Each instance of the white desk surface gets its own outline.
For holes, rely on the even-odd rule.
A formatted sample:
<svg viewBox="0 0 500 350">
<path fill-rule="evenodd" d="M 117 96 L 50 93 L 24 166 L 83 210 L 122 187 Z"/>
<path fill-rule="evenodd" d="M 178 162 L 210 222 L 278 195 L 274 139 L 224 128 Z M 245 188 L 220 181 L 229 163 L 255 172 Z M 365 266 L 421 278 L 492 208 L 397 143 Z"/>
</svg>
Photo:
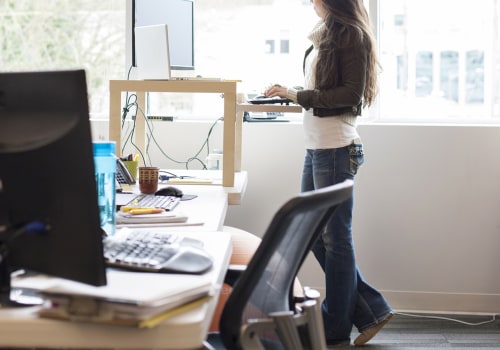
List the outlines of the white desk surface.
<svg viewBox="0 0 500 350">
<path fill-rule="evenodd" d="M 181 314 L 169 318 L 154 328 L 148 329 L 141 329 L 123 326 L 105 325 L 80 322 L 70 322 L 38 318 L 36 314 L 38 307 L 0 309 L 0 347 L 42 348 L 84 348 L 143 349 L 200 349 L 209 327 L 212 316 L 217 303 L 217 298 L 213 298 L 201 306 Z M 187 232 L 182 234 L 201 239 L 205 242 L 207 248 L 214 257 L 214 268 L 209 272 L 218 296 L 229 261 L 231 253 L 230 235 L 224 232 Z M 182 275 L 179 275 L 179 284 L 182 280 Z"/>
<path fill-rule="evenodd" d="M 188 178 L 187 180 L 191 180 L 196 181 L 196 179 L 205 180 L 210 180 L 212 184 L 184 184 L 173 181 L 171 184 L 168 180 L 159 184 L 161 185 L 168 185 L 177 187 L 181 187 L 187 191 L 184 193 L 190 193 L 189 186 L 196 186 L 193 191 L 201 190 L 204 187 L 218 187 L 223 192 L 227 194 L 229 205 L 238 205 L 240 204 L 246 190 L 248 178 L 247 172 L 245 171 L 236 172 L 235 174 L 233 187 L 226 187 L 222 186 L 222 170 L 193 170 L 171 169 L 167 169 L 165 170 L 178 176 L 192 176 L 192 179 Z"/>
<path fill-rule="evenodd" d="M 198 196 L 193 199 L 180 202 L 172 213 L 180 212 L 188 216 L 188 220 L 185 225 L 181 224 L 168 224 L 168 230 L 172 231 L 221 231 L 223 227 L 228 205 L 228 194 L 225 187 L 214 185 L 187 185 L 160 183 L 158 189 L 169 186 L 173 186 L 181 189 L 184 194 L 193 194 Z M 139 192 L 135 184 L 134 186 L 123 186 L 125 191 Z M 155 226 L 162 226 L 160 223 Z"/>
</svg>

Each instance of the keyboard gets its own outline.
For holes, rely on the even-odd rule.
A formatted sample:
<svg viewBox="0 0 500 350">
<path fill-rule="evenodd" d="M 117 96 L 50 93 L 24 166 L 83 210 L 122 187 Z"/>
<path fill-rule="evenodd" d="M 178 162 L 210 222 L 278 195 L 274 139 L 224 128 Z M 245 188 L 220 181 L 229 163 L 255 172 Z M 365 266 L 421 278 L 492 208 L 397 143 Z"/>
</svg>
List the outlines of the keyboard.
<svg viewBox="0 0 500 350">
<path fill-rule="evenodd" d="M 163 232 L 130 230 L 104 239 L 104 256 L 107 266 L 116 267 L 132 270 L 147 272 L 181 273 L 186 274 L 201 274 L 206 272 L 212 268 L 213 260 L 204 249 L 203 241 L 191 238 L 183 237 L 174 233 L 165 233 Z"/>
<path fill-rule="evenodd" d="M 136 196 L 133 200 L 129 202 L 126 206 L 147 207 L 164 209 L 166 211 L 170 211 L 174 209 L 178 205 L 180 201 L 180 197 L 170 196 L 161 196 L 141 194 Z"/>
<path fill-rule="evenodd" d="M 273 97 L 269 97 L 263 96 L 261 95 L 247 101 L 252 104 L 276 104 L 278 103 L 283 105 L 284 104 L 288 105 L 293 102 L 293 101 L 287 98 Z"/>
</svg>

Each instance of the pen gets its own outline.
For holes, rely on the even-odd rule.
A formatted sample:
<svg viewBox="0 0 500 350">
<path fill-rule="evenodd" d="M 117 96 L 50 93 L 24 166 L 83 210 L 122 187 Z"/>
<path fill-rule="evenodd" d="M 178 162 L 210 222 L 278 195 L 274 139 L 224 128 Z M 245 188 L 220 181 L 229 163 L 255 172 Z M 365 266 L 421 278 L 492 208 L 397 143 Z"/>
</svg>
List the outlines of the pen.
<svg viewBox="0 0 500 350">
<path fill-rule="evenodd" d="M 147 210 L 160 209 L 158 208 L 152 207 L 148 207 L 130 206 L 122 206 L 120 209 L 120 211 L 125 212 L 131 212 L 129 211 L 139 209 L 143 210 Z"/>
<path fill-rule="evenodd" d="M 154 208 L 136 208 L 128 211 L 129 214 L 135 215 L 152 214 L 156 214 L 164 212 L 164 209 Z"/>
</svg>

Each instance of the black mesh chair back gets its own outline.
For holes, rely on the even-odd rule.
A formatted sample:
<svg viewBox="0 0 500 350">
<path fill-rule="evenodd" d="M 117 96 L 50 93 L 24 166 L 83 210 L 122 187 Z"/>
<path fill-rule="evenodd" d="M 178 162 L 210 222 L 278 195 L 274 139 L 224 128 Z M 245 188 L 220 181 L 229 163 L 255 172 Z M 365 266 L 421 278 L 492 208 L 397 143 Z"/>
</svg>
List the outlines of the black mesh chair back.
<svg viewBox="0 0 500 350">
<path fill-rule="evenodd" d="M 321 189 L 299 194 L 288 201 L 277 211 L 265 233 L 257 250 L 245 270 L 237 281 L 225 305 L 221 317 L 219 335 L 226 349 L 242 349 L 240 338 L 242 326 L 253 319 L 267 319 L 271 313 L 288 312 L 295 312 L 295 302 L 292 294 L 294 280 L 313 244 L 338 205 L 349 198 L 352 194 L 353 183 L 350 179 L 342 183 Z M 258 336 L 265 349 L 286 349 L 274 330 Z"/>
</svg>

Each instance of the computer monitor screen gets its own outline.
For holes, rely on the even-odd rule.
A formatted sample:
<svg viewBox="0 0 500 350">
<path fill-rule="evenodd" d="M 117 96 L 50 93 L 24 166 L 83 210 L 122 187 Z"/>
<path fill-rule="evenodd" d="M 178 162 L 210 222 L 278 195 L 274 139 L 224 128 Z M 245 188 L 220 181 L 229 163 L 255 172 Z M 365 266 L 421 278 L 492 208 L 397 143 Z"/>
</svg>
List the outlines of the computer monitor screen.
<svg viewBox="0 0 500 350">
<path fill-rule="evenodd" d="M 132 0 L 131 20 L 132 50 L 132 65 L 136 67 L 135 40 L 134 27 L 140 27 L 161 24 L 167 24 L 169 41 L 170 63 L 172 69 L 177 70 L 194 70 L 195 66 L 194 59 L 194 0 Z"/>
<path fill-rule="evenodd" d="M 31 270 L 98 286 L 106 284 L 105 264 L 103 255 L 102 232 L 100 227 L 87 96 L 85 71 L 81 70 L 67 71 L 0 73 L 0 245 L 1 265 L 0 288 L 10 287 L 9 272 L 13 269 Z"/>
</svg>

